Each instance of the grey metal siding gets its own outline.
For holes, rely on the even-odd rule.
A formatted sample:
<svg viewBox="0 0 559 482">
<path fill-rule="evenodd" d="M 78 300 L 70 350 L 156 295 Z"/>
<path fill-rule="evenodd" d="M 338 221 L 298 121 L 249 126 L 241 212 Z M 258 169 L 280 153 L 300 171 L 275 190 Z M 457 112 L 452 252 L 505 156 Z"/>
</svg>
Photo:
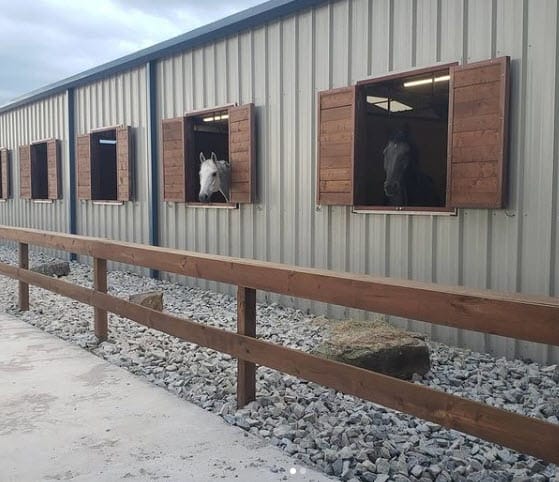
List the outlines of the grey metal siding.
<svg viewBox="0 0 559 482">
<path fill-rule="evenodd" d="M 119 125 L 130 125 L 133 129 L 135 153 L 134 160 L 133 183 L 135 190 L 134 201 L 112 204 L 95 202 L 88 200 L 79 200 L 77 208 L 77 234 L 102 237 L 118 240 L 149 244 L 149 193 L 148 189 L 149 163 L 149 118 L 146 67 L 127 72 L 75 89 L 75 129 L 76 135 L 84 134 L 94 129 Z M 147 270 L 111 263 L 110 268 L 121 268 L 146 274 Z"/>
<path fill-rule="evenodd" d="M 69 182 L 68 161 L 67 116 L 66 117 L 67 98 L 65 94 L 60 94 L 11 111 L 0 114 L 0 147 L 5 147 L 10 150 L 11 162 L 11 198 L 4 202 L 0 202 L 0 220 L 1 224 L 63 232 L 68 232 L 69 198 L 70 187 Z M 62 198 L 54 201 L 36 201 L 19 198 L 19 146 L 36 141 L 49 139 L 56 138 L 60 140 Z M 67 257 L 68 254 L 52 250 L 45 250 L 49 255 Z"/>
<path fill-rule="evenodd" d="M 558 239 L 557 82 L 557 5 L 555 1 L 487 0 L 339 0 L 275 21 L 206 46 L 161 60 L 158 65 L 159 111 L 162 118 L 177 116 L 187 111 L 233 102 L 255 102 L 257 115 L 257 153 L 258 203 L 235 210 L 197 208 L 175 203 L 161 203 L 160 239 L 163 246 L 370 274 L 502 290 L 557 296 L 559 283 Z M 512 77 L 509 184 L 509 201 L 507 210 L 459 210 L 457 216 L 352 213 L 351 208 L 316 206 L 316 94 L 320 90 L 344 86 L 367 77 L 452 61 L 471 62 L 503 55 L 511 55 Z M 393 319 L 396 324 L 431 334 L 436 339 L 502 355 L 528 357 L 542 361 L 559 362 L 559 349 L 407 320 Z M 375 316 L 358 311 L 271 295 L 265 298 L 338 317 Z M 201 286 L 233 292 L 233 288 L 202 281 L 187 280 Z"/>
</svg>

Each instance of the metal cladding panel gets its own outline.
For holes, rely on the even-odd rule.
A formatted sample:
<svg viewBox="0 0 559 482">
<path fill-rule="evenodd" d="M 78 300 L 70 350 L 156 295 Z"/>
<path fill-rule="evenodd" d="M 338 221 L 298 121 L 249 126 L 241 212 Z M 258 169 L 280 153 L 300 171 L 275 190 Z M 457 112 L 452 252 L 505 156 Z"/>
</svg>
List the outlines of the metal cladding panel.
<svg viewBox="0 0 559 482">
<path fill-rule="evenodd" d="M 509 291 L 557 295 L 558 285 L 557 156 L 554 132 L 557 120 L 556 71 L 557 5 L 551 0 L 540 4 L 514 0 L 441 2 L 437 0 L 338 0 L 158 62 L 160 118 L 174 117 L 188 111 L 230 103 L 255 102 L 257 121 L 257 202 L 237 209 L 200 208 L 178 203 L 162 203 L 160 234 L 162 245 L 206 252 L 395 277 Z M 457 216 L 389 214 L 354 214 L 349 207 L 316 206 L 316 94 L 321 90 L 349 85 L 361 79 L 452 61 L 469 62 L 510 54 L 512 62 L 511 130 L 509 208 L 505 210 L 459 210 Z M 559 362 L 557 349 L 403 319 L 391 320 L 401 326 L 430 334 L 433 338 L 500 355 L 528 357 L 542 361 Z M 374 314 L 264 293 L 262 298 L 337 317 L 374 318 Z M 188 283 L 233 292 L 233 287 L 189 279 Z"/>
<path fill-rule="evenodd" d="M 70 194 L 68 160 L 67 118 L 67 94 L 59 94 L 0 114 L 0 147 L 4 147 L 10 150 L 10 171 L 11 193 L 10 199 L 0 202 L 0 224 L 41 229 L 60 232 L 69 232 L 69 200 Z M 61 199 L 50 201 L 22 199 L 19 195 L 19 146 L 37 141 L 50 139 L 55 138 L 60 140 L 61 178 L 62 194 Z M 53 250 L 41 249 L 49 255 L 65 258 L 69 257 L 68 253 Z"/>
<path fill-rule="evenodd" d="M 133 179 L 134 193 L 132 201 L 112 204 L 78 199 L 77 212 L 77 234 L 102 237 L 111 239 L 149 244 L 149 211 L 148 206 L 149 194 L 148 190 L 149 168 L 149 120 L 148 109 L 147 68 L 143 67 L 126 72 L 76 89 L 75 94 L 75 127 L 76 135 L 84 134 L 95 129 L 120 125 L 128 125 L 132 127 L 135 154 L 134 159 Z M 111 264 L 110 267 L 146 273 L 146 269 L 125 265 Z"/>
</svg>

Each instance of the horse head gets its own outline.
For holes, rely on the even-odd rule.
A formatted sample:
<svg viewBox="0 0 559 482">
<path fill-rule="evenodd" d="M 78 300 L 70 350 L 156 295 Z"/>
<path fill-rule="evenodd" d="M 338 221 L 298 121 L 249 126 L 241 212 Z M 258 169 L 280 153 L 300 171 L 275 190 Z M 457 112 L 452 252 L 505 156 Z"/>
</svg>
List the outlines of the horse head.
<svg viewBox="0 0 559 482">
<path fill-rule="evenodd" d="M 414 157 L 412 152 L 412 148 L 408 139 L 408 133 L 406 128 L 396 131 L 391 135 L 387 144 L 383 151 L 385 176 L 384 191 L 389 201 L 389 204 L 395 206 L 403 206 L 407 205 L 407 199 L 406 176 L 409 170 L 414 164 Z"/>
<path fill-rule="evenodd" d="M 221 192 L 228 203 L 229 201 L 230 179 L 230 167 L 228 162 L 224 160 L 218 160 L 216 155 L 213 151 L 210 158 L 206 159 L 202 151 L 200 154 L 200 161 L 201 161 L 199 174 L 200 182 L 199 200 L 202 202 L 209 202 L 212 196 L 216 192 Z"/>
</svg>

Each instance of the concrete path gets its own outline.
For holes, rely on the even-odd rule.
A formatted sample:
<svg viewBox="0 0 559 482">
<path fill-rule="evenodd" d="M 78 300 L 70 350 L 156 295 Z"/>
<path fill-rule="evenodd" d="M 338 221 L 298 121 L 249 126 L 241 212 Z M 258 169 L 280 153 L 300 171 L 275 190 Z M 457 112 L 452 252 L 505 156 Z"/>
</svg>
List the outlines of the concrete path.
<svg viewBox="0 0 559 482">
<path fill-rule="evenodd" d="M 79 348 L 29 325 L 12 316 L 0 313 L 0 482 L 48 481 L 57 480 L 90 481 L 140 480 L 191 481 L 227 480 L 246 481 L 327 481 L 327 477 L 300 465 L 277 449 L 238 429 L 227 425 L 219 418 Z"/>
</svg>

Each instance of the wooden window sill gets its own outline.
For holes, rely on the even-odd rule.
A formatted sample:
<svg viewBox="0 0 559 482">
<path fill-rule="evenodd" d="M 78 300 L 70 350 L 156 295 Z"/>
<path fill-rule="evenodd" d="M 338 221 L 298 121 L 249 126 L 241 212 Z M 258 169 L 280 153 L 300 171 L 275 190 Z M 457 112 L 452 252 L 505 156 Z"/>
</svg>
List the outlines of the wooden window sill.
<svg viewBox="0 0 559 482">
<path fill-rule="evenodd" d="M 192 202 L 188 202 L 185 204 L 189 207 L 202 208 L 207 208 L 228 209 L 238 209 L 239 205 L 238 203 L 210 203 Z"/>
<path fill-rule="evenodd" d="M 453 208 L 439 207 L 402 207 L 380 206 L 353 206 L 352 212 L 356 214 L 393 214 L 416 215 L 424 215 L 457 216 L 457 210 Z"/>
<path fill-rule="evenodd" d="M 31 199 L 32 202 L 36 204 L 50 204 L 54 203 L 54 200 L 50 199 Z"/>
<path fill-rule="evenodd" d="M 92 200 L 92 203 L 95 205 L 108 206 L 112 205 L 117 206 L 123 205 L 124 203 L 124 201 L 111 200 Z"/>
</svg>

